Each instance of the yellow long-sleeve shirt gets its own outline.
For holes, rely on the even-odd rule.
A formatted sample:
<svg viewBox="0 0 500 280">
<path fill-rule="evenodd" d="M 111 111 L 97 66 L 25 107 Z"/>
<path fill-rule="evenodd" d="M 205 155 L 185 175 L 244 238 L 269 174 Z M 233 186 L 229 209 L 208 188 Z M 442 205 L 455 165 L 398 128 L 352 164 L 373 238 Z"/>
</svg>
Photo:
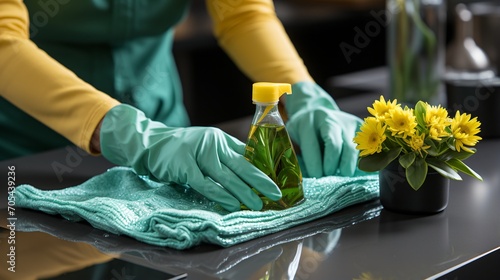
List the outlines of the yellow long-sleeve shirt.
<svg viewBox="0 0 500 280">
<path fill-rule="evenodd" d="M 77 145 L 90 152 L 90 139 L 97 125 L 109 109 L 119 103 L 80 79 L 72 72 L 50 57 L 30 40 L 28 34 L 28 15 L 25 7 L 21 0 L 0 0 L 0 95 L 19 108 L 64 136 Z M 11 122 L 17 122 L 14 118 Z M 9 137 L 8 134 L 1 137 Z"/>
<path fill-rule="evenodd" d="M 273 2 L 269 0 L 207 0 L 207 7 L 214 24 L 214 33 L 219 43 L 241 70 L 254 81 L 284 82 L 293 84 L 300 81 L 312 81 L 312 79 L 275 13 Z"/>
<path fill-rule="evenodd" d="M 30 40 L 28 13 L 22 0 L 0 0 L 0 96 L 90 153 L 90 139 L 97 125 L 109 109 L 120 102 L 81 79 L 70 70 L 51 57 Z M 312 80 L 275 14 L 272 0 L 207 0 L 206 5 L 214 23 L 214 33 L 222 47 L 240 68 L 245 73 L 254 81 L 269 81 L 293 83 L 306 80 Z"/>
</svg>

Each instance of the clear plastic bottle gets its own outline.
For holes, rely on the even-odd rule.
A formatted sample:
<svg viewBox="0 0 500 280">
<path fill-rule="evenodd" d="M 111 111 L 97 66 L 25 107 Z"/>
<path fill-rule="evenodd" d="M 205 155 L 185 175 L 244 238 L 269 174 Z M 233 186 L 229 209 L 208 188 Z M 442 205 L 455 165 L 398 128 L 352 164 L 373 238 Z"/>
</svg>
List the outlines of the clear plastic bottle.
<svg viewBox="0 0 500 280">
<path fill-rule="evenodd" d="M 279 97 L 286 93 L 291 95 L 291 85 L 282 83 L 253 83 L 252 101 L 256 106 L 256 110 L 249 133 L 246 146 L 245 155 L 246 159 L 270 177 L 278 186 L 281 190 L 283 198 L 275 202 L 262 195 L 255 190 L 263 200 L 263 210 L 282 210 L 296 205 L 304 200 L 302 185 L 302 175 L 293 146 L 278 109 Z"/>
</svg>

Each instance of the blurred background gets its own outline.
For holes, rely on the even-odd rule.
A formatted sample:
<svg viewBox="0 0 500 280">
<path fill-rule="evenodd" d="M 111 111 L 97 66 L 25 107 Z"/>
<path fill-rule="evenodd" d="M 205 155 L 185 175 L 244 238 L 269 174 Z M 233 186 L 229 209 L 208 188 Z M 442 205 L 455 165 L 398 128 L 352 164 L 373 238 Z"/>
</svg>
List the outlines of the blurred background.
<svg viewBox="0 0 500 280">
<path fill-rule="evenodd" d="M 386 29 L 379 16 L 385 11 L 386 0 L 274 0 L 276 11 L 288 34 L 316 82 L 332 95 L 336 100 L 363 93 L 366 89 L 345 86 L 345 79 L 340 83 L 338 78 L 350 73 L 380 68 L 386 66 Z M 174 53 L 182 80 L 185 96 L 185 102 L 193 125 L 211 125 L 254 114 L 254 106 L 251 101 L 251 81 L 242 74 L 220 48 L 212 34 L 210 19 L 206 12 L 205 1 L 194 0 L 190 13 L 182 25 L 177 28 Z M 450 42 L 454 35 L 454 8 L 458 3 L 471 4 L 485 1 L 459 0 L 446 1 L 447 12 L 446 43 Z M 369 24 L 371 28 L 371 34 L 364 33 L 366 40 L 357 45 L 355 41 L 357 34 L 364 31 Z M 476 9 L 472 12 L 479 13 L 492 12 L 491 8 Z M 373 83 L 382 83 L 384 89 L 386 80 L 384 76 Z M 477 37 L 476 42 L 480 46 L 486 38 Z M 497 2 L 490 2 L 500 7 Z M 484 31 L 484 26 L 477 26 Z M 377 23 L 380 28 L 376 28 Z"/>
</svg>

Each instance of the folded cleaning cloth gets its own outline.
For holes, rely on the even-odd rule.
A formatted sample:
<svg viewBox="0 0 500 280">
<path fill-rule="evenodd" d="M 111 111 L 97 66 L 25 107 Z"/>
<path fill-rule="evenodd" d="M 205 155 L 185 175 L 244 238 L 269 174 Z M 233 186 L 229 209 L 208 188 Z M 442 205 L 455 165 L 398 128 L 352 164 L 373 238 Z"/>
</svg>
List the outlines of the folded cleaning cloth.
<svg viewBox="0 0 500 280">
<path fill-rule="evenodd" d="M 303 187 L 306 200 L 297 206 L 282 211 L 241 211 L 230 213 L 215 203 L 208 200 L 189 187 L 172 184 L 161 184 L 139 176 L 131 168 L 115 167 L 106 172 L 90 179 L 78 186 L 57 190 L 42 191 L 29 185 L 19 185 L 16 189 L 16 206 L 38 210 L 51 214 L 58 214 L 71 221 L 87 220 L 94 227 L 117 234 L 124 234 L 146 243 L 178 249 L 187 249 L 203 242 L 220 245 L 226 247 L 289 228 L 322 217 L 351 205 L 367 201 L 378 197 L 378 175 L 370 175 L 351 177 L 330 176 L 316 179 L 304 178 Z"/>
</svg>

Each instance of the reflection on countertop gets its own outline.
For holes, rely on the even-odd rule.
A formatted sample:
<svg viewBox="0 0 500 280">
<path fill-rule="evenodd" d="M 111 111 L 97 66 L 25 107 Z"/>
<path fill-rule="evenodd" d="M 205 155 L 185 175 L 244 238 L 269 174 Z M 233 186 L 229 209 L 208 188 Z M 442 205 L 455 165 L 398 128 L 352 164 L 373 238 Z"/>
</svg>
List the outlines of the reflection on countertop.
<svg viewBox="0 0 500 280">
<path fill-rule="evenodd" d="M 379 216 L 380 207 L 371 202 L 359 208 L 342 210 L 337 219 L 327 218 L 320 219 L 313 225 L 304 225 L 227 248 L 205 244 L 188 250 L 182 251 L 149 245 L 124 236 L 119 236 L 96 229 L 85 223 L 68 222 L 60 217 L 48 215 L 40 212 L 21 209 L 17 210 L 15 259 L 16 272 L 1 271 L 1 279 L 111 279 L 115 273 L 126 273 L 130 276 L 142 276 L 137 279 L 166 279 L 187 273 L 191 279 L 307 279 L 335 248 L 341 234 L 341 228 Z M 7 243 L 1 242 L 1 252 L 8 251 Z M 9 229 L 1 229 L 2 237 L 8 237 Z M 75 278 L 84 275 L 91 278 Z M 153 278 L 157 274 L 161 278 Z"/>
</svg>

